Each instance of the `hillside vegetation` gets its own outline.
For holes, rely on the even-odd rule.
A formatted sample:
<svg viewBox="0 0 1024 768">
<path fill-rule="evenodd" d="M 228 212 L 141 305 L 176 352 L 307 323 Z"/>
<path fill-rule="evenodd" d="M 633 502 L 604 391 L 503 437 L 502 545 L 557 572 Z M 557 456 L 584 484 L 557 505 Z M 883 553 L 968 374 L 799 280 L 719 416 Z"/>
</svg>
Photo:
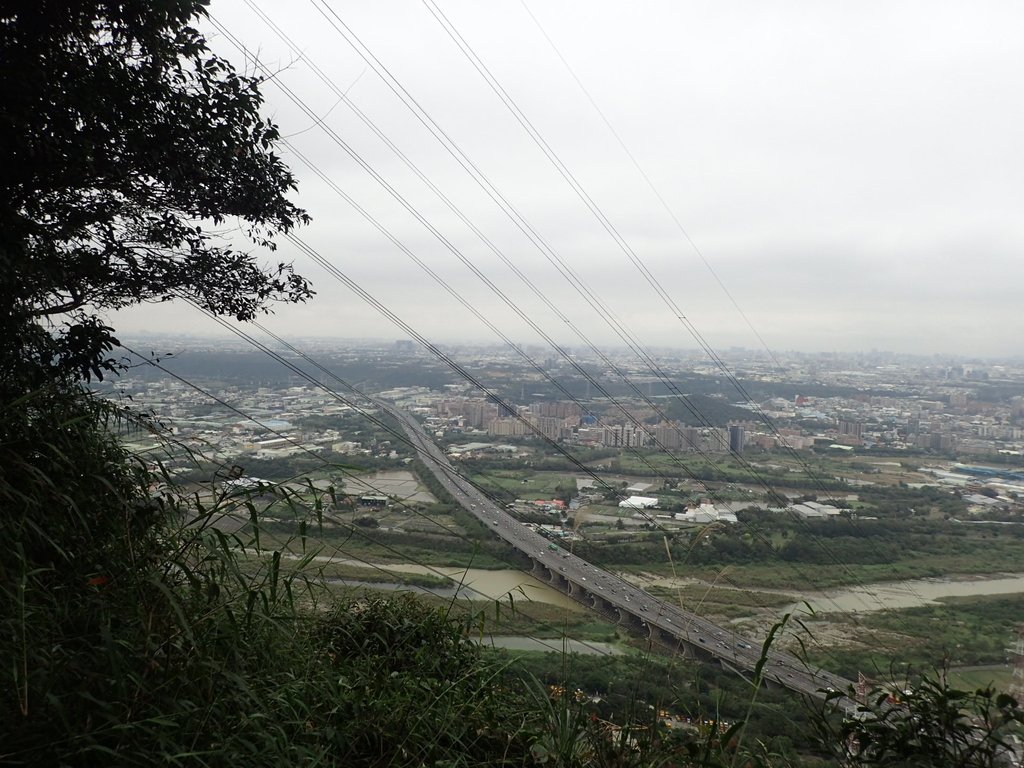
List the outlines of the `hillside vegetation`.
<svg viewBox="0 0 1024 768">
<path fill-rule="evenodd" d="M 127 430 L 148 430 L 165 439 L 151 419 L 90 393 L 87 383 L 124 369 L 106 312 L 145 302 L 184 299 L 215 315 L 250 321 L 276 301 L 306 301 L 313 291 L 285 262 L 261 267 L 275 240 L 308 218 L 287 199 L 295 180 L 275 152 L 279 130 L 260 115 L 260 84 L 210 53 L 193 23 L 206 12 L 202 0 L 122 2 L 10 3 L 0 15 L 0 87 L 5 99 L 0 131 L 0 457 L 0 765 L 413 766 L 783 766 L 798 760 L 783 741 L 759 741 L 745 732 L 746 715 L 724 725 L 714 713 L 700 713 L 698 728 L 667 731 L 654 704 L 632 694 L 613 716 L 569 689 L 551 691 L 525 670 L 468 642 L 482 627 L 451 608 L 401 598 L 337 598 L 310 569 L 317 514 L 280 490 L 273 503 L 289 506 L 289 521 L 308 511 L 288 549 L 308 556 L 289 561 L 283 545 L 265 546 L 258 524 L 233 534 L 216 526 L 225 511 L 258 517 L 249 499 L 219 485 L 177 487 L 154 456 L 129 455 L 117 438 Z M 972 696 L 936 683 L 898 707 L 872 703 L 864 719 L 847 721 L 813 710 L 802 738 L 813 760 L 855 765 L 996 765 L 1003 727 L 1020 719 L 1016 703 L 987 690 Z M 763 695 L 755 680 L 728 710 L 752 713 Z M 247 246 L 224 245 L 223 224 L 228 218 L 248 240 Z"/>
</svg>

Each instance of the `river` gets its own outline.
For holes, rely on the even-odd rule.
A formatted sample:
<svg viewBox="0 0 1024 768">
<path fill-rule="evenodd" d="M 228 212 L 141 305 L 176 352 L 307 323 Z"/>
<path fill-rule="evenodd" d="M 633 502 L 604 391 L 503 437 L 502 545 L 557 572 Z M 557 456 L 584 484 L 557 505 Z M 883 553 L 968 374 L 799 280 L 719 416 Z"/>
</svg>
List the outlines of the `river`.
<svg viewBox="0 0 1024 768">
<path fill-rule="evenodd" d="M 1004 574 L 994 578 L 971 578 L 963 579 L 933 578 L 872 584 L 868 586 L 833 590 L 808 595 L 805 599 L 814 611 L 823 613 L 836 612 L 867 612 L 897 608 L 915 607 L 932 603 L 943 597 L 962 597 L 1024 593 L 1024 574 Z M 798 611 L 804 608 L 803 601 L 789 608 Z"/>
<path fill-rule="evenodd" d="M 383 583 L 366 583 L 355 580 L 331 579 L 336 583 L 343 583 L 355 586 L 361 585 L 377 589 L 391 589 L 420 592 L 445 597 L 460 596 L 468 599 L 491 600 L 505 600 L 510 594 L 513 601 L 525 600 L 543 602 L 562 607 L 578 608 L 578 604 L 567 596 L 526 573 L 512 569 L 493 570 L 444 566 L 427 566 L 416 564 L 388 564 L 378 565 L 380 569 L 395 572 L 447 576 L 455 582 L 455 586 L 443 587 L 412 587 L 407 585 Z M 325 557 L 329 561 L 366 567 L 365 561 Z"/>
<path fill-rule="evenodd" d="M 996 577 L 954 578 L 931 578 L 894 582 L 883 582 L 860 587 L 837 589 L 800 595 L 791 591 L 779 591 L 800 600 L 784 610 L 798 613 L 806 610 L 805 601 L 817 613 L 858 613 L 914 607 L 936 602 L 939 598 L 1024 593 L 1024 574 L 1002 574 Z M 470 599 L 500 600 L 511 594 L 514 600 L 526 599 L 566 607 L 579 606 L 565 595 L 526 573 L 512 569 L 491 570 L 442 566 L 433 567 L 416 564 L 387 564 L 381 568 L 397 572 L 448 576 L 461 587 L 411 588 L 405 585 L 366 584 L 379 589 L 402 589 L 427 592 L 447 597 L 458 595 Z M 365 566 L 364 562 L 357 560 L 340 560 L 346 563 Z M 701 583 L 690 579 L 679 579 L 674 581 L 690 584 Z M 667 586 L 674 580 L 661 578 L 656 581 Z"/>
</svg>

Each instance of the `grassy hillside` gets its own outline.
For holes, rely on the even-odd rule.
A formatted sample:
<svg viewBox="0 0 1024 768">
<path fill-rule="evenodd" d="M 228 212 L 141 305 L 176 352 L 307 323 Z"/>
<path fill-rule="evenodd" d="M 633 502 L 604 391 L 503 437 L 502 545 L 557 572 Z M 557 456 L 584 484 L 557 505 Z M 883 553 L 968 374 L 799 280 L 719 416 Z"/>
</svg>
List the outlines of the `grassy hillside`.
<svg viewBox="0 0 1024 768">
<path fill-rule="evenodd" d="M 206 494 L 180 493 L 158 469 L 124 452 L 109 429 L 134 418 L 78 389 L 53 387 L 36 391 L 0 413 L 0 536 L 5 543 L 0 568 L 0 765 L 24 765 L 653 766 L 786 766 L 841 758 L 851 765 L 924 765 L 912 760 L 915 748 L 932 756 L 966 734 L 974 745 L 993 746 L 993 730 L 1020 719 L 1014 701 L 923 686 L 927 696 L 915 704 L 938 729 L 924 737 L 902 731 L 903 722 L 839 721 L 813 705 L 728 677 L 713 680 L 675 662 L 646 656 L 586 660 L 563 656 L 521 659 L 485 651 L 471 641 L 491 623 L 489 611 L 461 610 L 456 603 L 366 593 L 343 598 L 323 585 L 309 535 L 284 543 L 257 528 L 226 534 L 213 524 L 225 509 L 246 509 L 247 500 L 212 486 Z M 273 503 L 288 506 L 291 519 L 309 499 L 281 491 Z M 957 766 L 987 765 L 991 750 L 977 749 Z M 855 761 L 841 747 L 861 737 L 870 743 Z M 963 721 L 954 715 L 963 708 L 989 719 Z M 284 545 L 308 556 L 295 560 L 284 556 Z M 895 754 L 905 762 L 875 760 Z"/>
</svg>

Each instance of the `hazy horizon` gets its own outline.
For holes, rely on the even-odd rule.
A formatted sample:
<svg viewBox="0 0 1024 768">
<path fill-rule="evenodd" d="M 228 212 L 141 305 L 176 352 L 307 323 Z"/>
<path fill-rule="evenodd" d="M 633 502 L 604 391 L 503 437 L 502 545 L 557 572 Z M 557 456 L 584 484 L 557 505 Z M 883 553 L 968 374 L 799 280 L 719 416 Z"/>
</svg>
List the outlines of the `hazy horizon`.
<svg viewBox="0 0 1024 768">
<path fill-rule="evenodd" d="M 1024 166 L 1019 157 L 1024 118 L 1017 81 L 1024 59 L 1015 31 L 1024 27 L 1024 6 L 1006 1 L 944 6 L 920 1 L 850 5 L 742 2 L 720 7 L 640 1 L 625 13 L 612 2 L 579 3 L 445 3 L 442 11 L 518 105 L 643 265 L 638 270 L 453 44 L 426 4 L 353 4 L 331 19 L 307 4 L 263 3 L 263 11 L 296 43 L 301 59 L 240 0 L 215 0 L 210 13 L 276 74 L 264 87 L 266 107 L 290 142 L 459 295 L 511 339 L 524 344 L 545 343 L 505 300 L 565 346 L 601 345 L 622 344 L 614 330 L 412 116 L 333 26 L 344 21 L 512 205 L 626 332 L 649 347 L 698 347 L 692 328 L 714 349 L 762 347 L 848 352 L 884 349 L 907 354 L 1015 355 L 1024 326 L 1018 303 L 1024 279 Z M 281 152 L 300 180 L 296 199 L 314 218 L 298 235 L 425 337 L 440 343 L 501 342 L 394 244 L 364 220 L 287 147 Z M 305 307 L 280 307 L 268 322 L 277 333 L 396 338 L 405 336 L 284 239 L 278 252 L 260 255 L 266 262 L 293 261 L 319 294 Z M 549 301 L 541 300 L 380 141 L 312 71 L 314 62 Z M 121 333 L 174 329 L 209 334 L 214 326 L 188 307 L 152 305 L 117 314 L 113 323 Z M 321 122 L 346 142 L 506 298 L 492 291 L 320 129 Z M 558 57 L 564 56 L 666 203 L 667 212 Z M 204 25 L 212 46 L 242 70 L 257 71 L 216 27 Z M 310 113 L 295 105 L 277 83 L 290 89 Z M 661 289 L 686 320 L 657 295 Z"/>
<path fill-rule="evenodd" d="M 954 360 L 960 362 L 979 361 L 990 364 L 1024 362 L 1024 352 L 991 355 L 965 354 L 949 352 L 919 353 L 877 348 L 844 350 L 790 348 L 769 350 L 772 355 L 835 356 L 868 356 Z M 179 332 L 138 330 L 117 335 L 127 343 L 143 341 L 193 342 L 221 346 L 236 346 L 256 350 L 245 340 L 221 327 L 208 332 Z M 393 346 L 399 342 L 412 341 L 417 351 L 428 352 L 416 340 L 393 336 L 322 336 L 286 332 L 277 334 L 290 343 L 308 342 L 318 344 Z M 459 347 L 494 350 L 509 349 L 505 343 L 479 339 L 437 340 L 436 344 L 444 348 Z M 769 352 L 762 347 L 731 346 L 715 349 L 716 353 L 724 358 L 740 355 L 769 359 Z M 704 351 L 696 347 L 656 345 L 647 345 L 647 351 L 705 356 Z M 603 352 L 632 353 L 626 345 L 602 344 L 596 346 Z M 558 354 L 544 344 L 517 342 L 523 348 L 532 351 L 547 350 L 553 355 Z M 566 344 L 561 347 L 572 355 L 589 353 L 590 349 L 581 345 Z M 272 345 L 258 330 L 238 323 L 237 327 Z"/>
</svg>

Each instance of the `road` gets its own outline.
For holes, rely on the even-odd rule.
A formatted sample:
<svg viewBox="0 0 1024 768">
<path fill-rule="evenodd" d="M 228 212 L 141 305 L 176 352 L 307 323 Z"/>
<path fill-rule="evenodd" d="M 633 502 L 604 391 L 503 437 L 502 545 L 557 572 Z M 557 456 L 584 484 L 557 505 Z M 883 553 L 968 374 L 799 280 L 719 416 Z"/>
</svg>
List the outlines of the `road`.
<svg viewBox="0 0 1024 768">
<path fill-rule="evenodd" d="M 534 572 L 578 602 L 605 615 L 615 615 L 623 626 L 645 635 L 664 645 L 680 647 L 692 657 L 717 663 L 751 680 L 762 654 L 761 643 L 753 641 L 648 593 L 619 577 L 555 545 L 547 538 L 526 527 L 466 480 L 413 416 L 383 401 L 375 400 L 376 404 L 398 419 L 422 461 L 455 500 L 487 526 L 497 536 L 530 558 L 535 564 Z M 788 653 L 769 649 L 762 671 L 762 678 L 806 695 L 823 698 L 831 691 L 846 692 L 852 685 L 851 681 L 820 669 L 809 669 L 803 661 Z M 845 708 L 856 707 L 855 702 L 844 698 L 838 703 Z"/>
</svg>

